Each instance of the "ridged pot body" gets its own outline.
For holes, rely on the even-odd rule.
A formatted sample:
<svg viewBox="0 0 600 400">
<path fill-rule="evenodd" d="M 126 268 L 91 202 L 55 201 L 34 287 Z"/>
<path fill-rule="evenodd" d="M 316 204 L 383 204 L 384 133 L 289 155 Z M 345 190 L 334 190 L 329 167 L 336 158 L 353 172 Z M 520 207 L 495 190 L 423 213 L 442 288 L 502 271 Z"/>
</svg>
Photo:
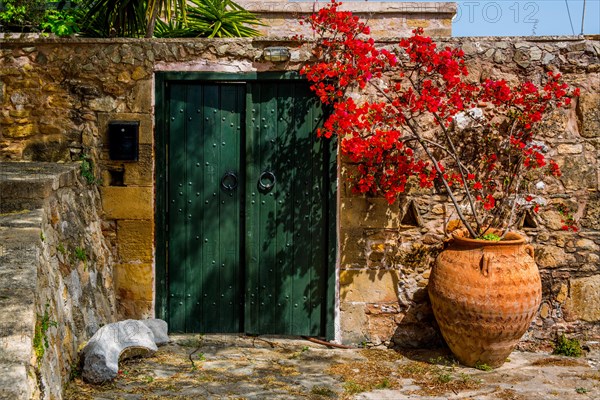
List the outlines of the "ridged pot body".
<svg viewBox="0 0 600 400">
<path fill-rule="evenodd" d="M 446 342 L 460 362 L 468 366 L 485 365 L 495 368 L 501 366 L 528 328 L 538 309 L 541 302 L 541 279 L 533 257 L 533 247 L 526 245 L 523 236 L 512 233 L 507 234 L 504 240 L 497 242 L 464 238 L 465 232 L 455 233 L 450 246 L 439 255 L 431 272 L 428 291 L 435 317 Z"/>
</svg>

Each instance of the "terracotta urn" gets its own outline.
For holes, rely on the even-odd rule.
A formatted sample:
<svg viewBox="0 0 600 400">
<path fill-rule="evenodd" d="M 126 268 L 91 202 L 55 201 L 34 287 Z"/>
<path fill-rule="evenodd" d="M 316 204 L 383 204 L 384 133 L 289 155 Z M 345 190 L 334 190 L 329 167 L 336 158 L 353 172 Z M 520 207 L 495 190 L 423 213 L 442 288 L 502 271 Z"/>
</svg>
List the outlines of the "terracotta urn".
<svg viewBox="0 0 600 400">
<path fill-rule="evenodd" d="M 493 368 L 501 366 L 528 328 L 538 309 L 541 302 L 541 280 L 534 258 L 533 246 L 526 244 L 524 236 L 514 233 L 507 233 L 502 241 L 477 240 L 468 238 L 466 230 L 454 233 L 448 247 L 438 257 L 430 275 L 428 291 L 434 314 L 443 336 L 450 349 L 461 363 L 468 366 L 486 365 Z"/>
</svg>

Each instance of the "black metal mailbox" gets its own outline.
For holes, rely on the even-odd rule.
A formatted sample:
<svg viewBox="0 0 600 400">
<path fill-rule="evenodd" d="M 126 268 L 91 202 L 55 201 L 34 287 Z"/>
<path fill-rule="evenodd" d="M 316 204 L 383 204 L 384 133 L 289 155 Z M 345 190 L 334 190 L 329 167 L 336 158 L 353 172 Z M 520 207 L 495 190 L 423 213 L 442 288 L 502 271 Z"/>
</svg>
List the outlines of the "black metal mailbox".
<svg viewBox="0 0 600 400">
<path fill-rule="evenodd" d="M 139 152 L 139 121 L 111 121 L 108 126 L 109 140 L 109 153 L 111 161 L 112 160 L 137 161 Z"/>
</svg>

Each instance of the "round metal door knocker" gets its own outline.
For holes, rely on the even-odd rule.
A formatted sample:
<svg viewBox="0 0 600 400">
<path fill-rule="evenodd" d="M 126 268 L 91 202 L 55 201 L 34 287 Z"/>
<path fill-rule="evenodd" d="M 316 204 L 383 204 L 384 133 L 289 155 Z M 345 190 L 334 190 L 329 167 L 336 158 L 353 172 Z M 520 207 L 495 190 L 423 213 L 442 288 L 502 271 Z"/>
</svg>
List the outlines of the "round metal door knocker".
<svg viewBox="0 0 600 400">
<path fill-rule="evenodd" d="M 220 183 L 221 187 L 225 190 L 230 192 L 236 189 L 238 185 L 238 177 L 236 173 L 232 171 L 227 171 L 223 176 Z"/>
<path fill-rule="evenodd" d="M 264 171 L 260 176 L 258 182 L 258 186 L 260 190 L 266 191 L 270 190 L 275 186 L 276 182 L 276 178 L 275 176 L 272 172 L 268 171 Z"/>
</svg>

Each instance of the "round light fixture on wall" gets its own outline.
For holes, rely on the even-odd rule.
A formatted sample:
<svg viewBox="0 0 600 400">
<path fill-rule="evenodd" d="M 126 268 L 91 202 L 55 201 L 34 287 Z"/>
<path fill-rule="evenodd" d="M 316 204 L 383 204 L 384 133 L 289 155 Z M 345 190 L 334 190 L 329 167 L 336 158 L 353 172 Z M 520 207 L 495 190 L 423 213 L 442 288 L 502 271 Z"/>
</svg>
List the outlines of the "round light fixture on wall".
<svg viewBox="0 0 600 400">
<path fill-rule="evenodd" d="M 285 62 L 289 61 L 291 55 L 289 49 L 285 47 L 266 47 L 263 52 L 263 58 L 265 61 L 276 62 Z"/>
</svg>

